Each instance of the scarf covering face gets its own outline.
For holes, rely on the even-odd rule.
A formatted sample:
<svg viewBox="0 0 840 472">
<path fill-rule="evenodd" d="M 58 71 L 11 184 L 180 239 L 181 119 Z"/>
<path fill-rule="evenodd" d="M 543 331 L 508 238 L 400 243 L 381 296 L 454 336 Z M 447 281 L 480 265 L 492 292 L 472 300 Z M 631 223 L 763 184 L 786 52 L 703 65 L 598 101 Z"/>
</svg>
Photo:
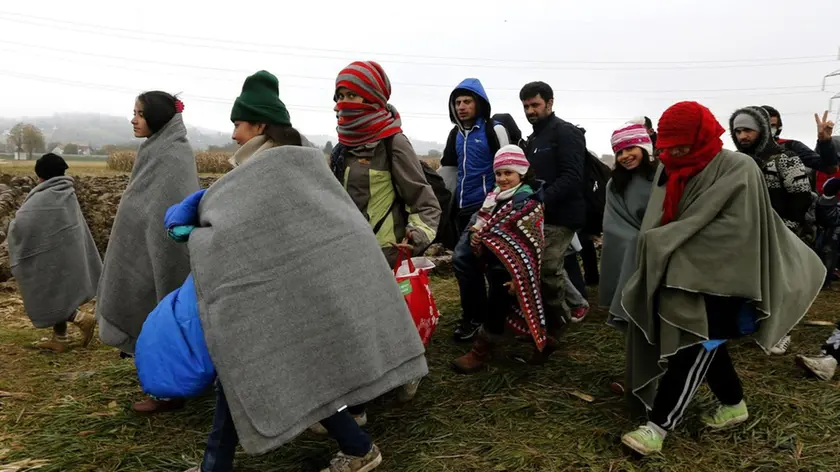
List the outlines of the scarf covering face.
<svg viewBox="0 0 840 472">
<path fill-rule="evenodd" d="M 364 99 L 366 103 L 337 102 L 338 120 L 337 131 L 340 143 L 351 148 L 375 142 L 402 132 L 400 116 L 396 108 L 388 103 L 391 92 L 390 81 L 380 65 L 372 61 L 356 61 L 344 68 L 339 74 L 336 80 L 336 90 L 343 87 L 352 91 Z"/>
<path fill-rule="evenodd" d="M 666 194 L 663 204 L 662 225 L 666 224 L 677 218 L 679 204 L 689 179 L 702 171 L 724 147 L 720 137 L 725 131 L 708 108 L 696 102 L 680 102 L 667 109 L 659 120 L 658 145 L 663 150 L 659 157 L 667 174 Z M 672 157 L 669 152 L 670 148 L 684 145 L 691 145 L 690 153 L 680 157 Z"/>
</svg>

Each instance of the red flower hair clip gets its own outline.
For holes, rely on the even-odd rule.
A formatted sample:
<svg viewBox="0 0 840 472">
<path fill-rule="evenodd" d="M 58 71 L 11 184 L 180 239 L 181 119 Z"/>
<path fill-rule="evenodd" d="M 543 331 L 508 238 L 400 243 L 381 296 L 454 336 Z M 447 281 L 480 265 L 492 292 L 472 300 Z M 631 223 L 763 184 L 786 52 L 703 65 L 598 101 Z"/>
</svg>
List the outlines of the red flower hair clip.
<svg viewBox="0 0 840 472">
<path fill-rule="evenodd" d="M 180 99 L 176 99 L 175 102 L 175 107 L 176 113 L 182 113 L 185 107 L 184 108 L 184 104 Z"/>
</svg>

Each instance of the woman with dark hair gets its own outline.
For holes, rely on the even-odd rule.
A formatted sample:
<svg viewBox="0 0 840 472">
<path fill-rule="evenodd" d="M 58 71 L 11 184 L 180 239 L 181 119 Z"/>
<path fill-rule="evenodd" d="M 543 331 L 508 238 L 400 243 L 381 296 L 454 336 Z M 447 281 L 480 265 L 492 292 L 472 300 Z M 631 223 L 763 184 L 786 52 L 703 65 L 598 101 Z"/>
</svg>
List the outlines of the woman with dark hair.
<svg viewBox="0 0 840 472">
<path fill-rule="evenodd" d="M 104 343 L 118 348 L 125 353 L 133 354 L 136 341 L 146 318 L 162 298 L 183 284 L 190 270 L 188 250 L 167 237 L 162 225 L 166 209 L 182 200 L 199 189 L 199 180 L 193 151 L 187 139 L 185 126 L 182 117 L 183 104 L 177 97 L 162 91 L 140 93 L 135 102 L 132 122 L 135 137 L 145 138 L 138 151 L 128 184 L 120 202 L 107 246 L 102 274 L 97 292 L 96 317 L 99 323 L 99 334 Z M 153 413 L 177 409 L 183 407 L 183 400 L 161 400 L 148 398 L 133 405 L 136 412 Z"/>
<path fill-rule="evenodd" d="M 653 148 L 652 141 L 643 123 L 628 123 L 613 133 L 611 142 L 616 158 L 616 164 L 610 180 L 607 184 L 603 242 L 601 257 L 601 278 L 599 286 L 599 301 L 602 306 L 610 307 L 611 323 L 616 319 L 626 321 L 626 315 L 620 305 L 621 288 L 635 267 L 635 244 L 651 191 L 652 182 L 658 163 L 653 157 Z"/>
<path fill-rule="evenodd" d="M 614 132 L 611 140 L 616 159 L 615 167 L 606 189 L 606 203 L 603 226 L 603 238 L 601 258 L 601 276 L 599 286 L 599 304 L 609 308 L 608 323 L 627 334 L 627 315 L 621 305 L 621 292 L 626 281 L 636 268 L 636 242 L 651 192 L 653 179 L 658 163 L 653 156 L 652 140 L 643 122 L 628 123 Z M 631 365 L 628 361 L 625 381 L 632 385 Z M 611 387 L 618 392 L 623 391 L 625 385 L 615 381 Z M 631 411 L 641 406 L 631 404 Z M 632 395 L 627 398 L 632 401 Z"/>
</svg>

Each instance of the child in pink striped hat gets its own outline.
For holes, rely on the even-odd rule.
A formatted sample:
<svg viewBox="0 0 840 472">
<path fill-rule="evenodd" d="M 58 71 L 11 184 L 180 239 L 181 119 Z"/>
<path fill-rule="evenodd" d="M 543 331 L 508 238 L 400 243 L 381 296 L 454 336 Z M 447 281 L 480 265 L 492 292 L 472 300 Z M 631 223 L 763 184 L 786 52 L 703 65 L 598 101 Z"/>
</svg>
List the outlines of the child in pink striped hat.
<svg viewBox="0 0 840 472">
<path fill-rule="evenodd" d="M 549 353 L 557 348 L 556 339 L 548 337 L 545 326 L 545 317 L 540 289 L 541 255 L 546 246 L 543 233 L 544 211 L 539 182 L 535 179 L 522 149 L 514 145 L 506 145 L 496 153 L 493 165 L 497 185 L 487 196 L 471 227 L 471 246 L 489 282 L 487 313 L 481 329 L 475 337 L 470 352 L 454 360 L 452 366 L 459 373 L 468 374 L 480 371 L 490 359 L 492 353 L 508 326 L 515 334 L 531 337 L 536 353 Z"/>
</svg>

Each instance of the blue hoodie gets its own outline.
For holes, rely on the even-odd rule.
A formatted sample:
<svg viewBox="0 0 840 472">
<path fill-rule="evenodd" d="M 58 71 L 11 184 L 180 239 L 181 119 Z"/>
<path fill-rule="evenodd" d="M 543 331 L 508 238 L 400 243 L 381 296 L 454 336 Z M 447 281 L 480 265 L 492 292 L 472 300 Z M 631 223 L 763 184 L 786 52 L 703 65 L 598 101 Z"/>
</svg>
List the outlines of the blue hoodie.
<svg viewBox="0 0 840 472">
<path fill-rule="evenodd" d="M 491 114 L 491 107 L 485 91 L 480 81 L 474 78 L 467 78 L 455 88 L 450 96 L 449 107 L 451 121 L 456 125 L 450 134 L 441 162 L 442 166 L 457 166 L 457 181 L 455 195 L 455 201 L 458 208 L 462 209 L 481 205 L 489 191 L 493 189 L 495 182 L 493 167 L 494 156 L 500 145 L 495 129 L 496 123 L 491 123 L 491 128 L 487 129 Z M 477 97 L 478 116 L 472 128 L 466 130 L 458 118 L 454 102 L 457 97 L 466 94 Z"/>
</svg>

